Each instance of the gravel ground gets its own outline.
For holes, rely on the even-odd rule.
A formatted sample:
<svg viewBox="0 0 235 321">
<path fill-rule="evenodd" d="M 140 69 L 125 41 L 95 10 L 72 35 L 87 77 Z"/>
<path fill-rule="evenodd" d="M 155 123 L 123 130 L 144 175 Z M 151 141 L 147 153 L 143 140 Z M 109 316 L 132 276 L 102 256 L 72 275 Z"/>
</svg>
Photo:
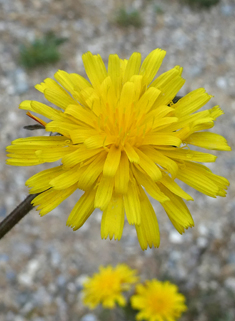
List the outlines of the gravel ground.
<svg viewBox="0 0 235 321">
<path fill-rule="evenodd" d="M 28 168 L 9 167 L 5 165 L 5 148 L 12 140 L 31 134 L 22 127 L 33 123 L 17 106 L 23 99 L 32 99 L 45 102 L 44 98 L 34 89 L 34 85 L 53 75 L 59 69 L 84 74 L 81 57 L 82 53 L 89 50 L 95 53 L 100 53 L 106 64 L 109 53 L 117 53 L 127 59 L 133 51 L 139 51 L 145 56 L 154 48 L 159 47 L 167 50 L 167 55 L 160 71 L 168 70 L 178 64 L 183 66 L 186 83 L 181 93 L 184 94 L 201 86 L 214 96 L 208 107 L 219 104 L 226 114 L 216 122 L 215 131 L 225 136 L 234 149 L 235 107 L 235 67 L 235 1 L 222 1 L 209 11 L 193 11 L 188 7 L 177 1 L 153 1 L 76 0 L 58 1 L 46 0 L 0 0 L 0 136 L 1 140 L 0 157 L 0 221 L 28 194 L 24 182 L 33 174 L 48 167 L 44 165 Z M 151 278 L 168 279 L 179 285 L 180 289 L 187 297 L 189 311 L 182 317 L 182 321 L 235 321 L 235 315 L 235 207 L 233 178 L 235 177 L 234 153 L 217 152 L 218 161 L 210 166 L 213 171 L 230 179 L 231 184 L 227 197 L 215 200 L 189 189 L 188 190 L 196 201 L 188 204 L 195 221 L 195 227 L 188 230 L 182 237 L 174 230 L 158 204 L 153 202 L 160 222 L 161 242 L 160 248 L 142 252 L 138 244 L 134 228 L 126 224 L 121 242 L 100 240 L 100 213 L 96 212 L 79 231 L 74 232 L 64 224 L 79 195 L 79 191 L 73 195 L 50 214 L 42 218 L 34 210 L 17 225 L 0 243 L 0 321 L 71 321 L 75 320 L 90 321 L 104 320 L 99 313 L 99 309 L 91 312 L 82 306 L 80 296 L 81 284 L 83 277 L 97 271 L 99 265 L 114 264 L 124 262 L 138 269 L 143 280 Z M 58 63 L 28 71 L 18 65 L 19 45 L 42 35 L 49 30 L 53 30 L 58 35 L 69 39 L 61 48 L 62 58 Z M 143 26 L 138 29 L 133 27 L 123 28 L 114 23 L 115 12 L 124 3 L 134 6 L 142 14 Z M 108 320 L 119 320 L 111 315 Z M 163 12 L 156 13 L 156 6 Z"/>
</svg>

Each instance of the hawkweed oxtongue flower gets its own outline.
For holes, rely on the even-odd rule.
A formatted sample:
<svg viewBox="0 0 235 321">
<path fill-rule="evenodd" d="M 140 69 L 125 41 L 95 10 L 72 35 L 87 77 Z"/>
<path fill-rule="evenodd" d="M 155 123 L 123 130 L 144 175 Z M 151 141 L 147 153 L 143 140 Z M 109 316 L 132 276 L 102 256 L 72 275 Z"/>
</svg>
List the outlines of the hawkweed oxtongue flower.
<svg viewBox="0 0 235 321">
<path fill-rule="evenodd" d="M 187 308 L 185 304 L 185 297 L 178 292 L 178 287 L 168 281 L 163 282 L 153 279 L 154 280 L 149 280 L 144 284 L 138 284 L 136 287 L 136 294 L 131 297 L 131 304 L 133 308 L 139 311 L 136 317 L 136 320 L 163 321 L 176 321 Z"/>
<path fill-rule="evenodd" d="M 123 295 L 123 292 L 129 290 L 132 284 L 136 283 L 138 281 L 138 277 L 136 275 L 136 270 L 131 269 L 125 264 L 119 264 L 114 268 L 111 266 L 104 267 L 100 265 L 99 272 L 88 278 L 83 285 L 84 288 L 82 292 L 83 296 L 83 303 L 90 308 L 93 309 L 100 304 L 105 308 L 112 309 L 116 307 L 116 303 L 121 306 L 126 306 L 126 299 Z"/>
<path fill-rule="evenodd" d="M 185 81 L 182 77 L 182 68 L 177 66 L 154 79 L 166 52 L 157 48 L 149 54 L 142 63 L 140 53 L 133 53 L 129 60 L 122 60 L 116 55 L 110 55 L 107 70 L 100 56 L 87 53 L 83 55 L 84 66 L 90 82 L 78 74 L 59 71 L 55 74 L 55 80 L 48 78 L 35 88 L 43 93 L 48 101 L 60 108 L 60 111 L 36 101 L 23 101 L 19 107 L 44 116 L 50 120 L 46 122 L 35 116 L 29 115 L 44 126 L 47 132 L 57 133 L 60 135 L 22 138 L 14 140 L 7 150 L 9 154 L 8 165 L 28 166 L 61 160 L 61 165 L 42 171 L 28 179 L 26 183 L 30 188 L 30 193 L 41 193 L 32 201 L 43 216 L 52 210 L 77 189 L 84 191 L 68 218 L 67 225 L 76 230 L 80 228 L 97 207 L 103 212 L 101 224 L 101 238 L 120 239 L 122 235 L 125 214 L 129 224 L 135 225 L 140 245 L 144 250 L 148 247 L 158 247 L 160 242 L 159 228 L 156 216 L 147 194 L 161 203 L 172 223 L 179 233 L 194 225 L 191 215 L 183 200 L 194 200 L 175 182 L 176 178 L 210 197 L 225 196 L 229 182 L 224 178 L 214 174 L 205 166 L 199 163 L 214 162 L 216 158 L 213 154 L 191 150 L 189 144 L 212 150 L 231 150 L 225 139 L 220 135 L 202 130 L 213 127 L 215 119 L 224 113 L 218 106 L 199 112 L 197 111 L 213 97 L 208 95 L 203 88 L 192 91 L 174 104 L 173 100 Z"/>
</svg>

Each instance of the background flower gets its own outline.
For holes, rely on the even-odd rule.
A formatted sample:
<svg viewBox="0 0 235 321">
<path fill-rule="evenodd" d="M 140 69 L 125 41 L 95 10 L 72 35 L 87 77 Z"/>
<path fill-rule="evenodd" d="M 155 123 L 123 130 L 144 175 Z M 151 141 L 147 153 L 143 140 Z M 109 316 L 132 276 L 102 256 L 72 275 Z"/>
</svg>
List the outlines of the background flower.
<svg viewBox="0 0 235 321">
<path fill-rule="evenodd" d="M 182 294 L 178 293 L 178 289 L 176 285 L 170 283 L 169 281 L 161 282 L 155 279 L 147 281 L 144 285 L 139 283 L 136 287 L 136 294 L 131 297 L 131 304 L 134 309 L 140 310 L 136 317 L 137 320 L 162 321 L 174 321 L 178 319 L 183 312 L 187 310 L 185 303 L 185 298 Z"/>
<path fill-rule="evenodd" d="M 102 265 L 99 269 L 99 273 L 96 273 L 91 277 L 84 283 L 83 296 L 83 303 L 92 309 L 101 303 L 104 308 L 113 309 L 117 303 L 121 306 L 126 306 L 126 300 L 122 293 L 129 290 L 131 285 L 137 282 L 138 278 L 136 275 L 136 270 L 133 270 L 124 264 L 119 264 L 114 268 L 111 266 L 103 267 Z"/>
</svg>

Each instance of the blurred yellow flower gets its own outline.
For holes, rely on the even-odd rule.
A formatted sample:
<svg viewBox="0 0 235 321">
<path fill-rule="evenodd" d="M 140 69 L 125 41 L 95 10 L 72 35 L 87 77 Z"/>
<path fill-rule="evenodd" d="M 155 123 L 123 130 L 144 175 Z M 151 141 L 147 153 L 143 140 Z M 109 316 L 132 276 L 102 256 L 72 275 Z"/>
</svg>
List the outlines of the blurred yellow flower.
<svg viewBox="0 0 235 321">
<path fill-rule="evenodd" d="M 155 279 L 148 281 L 143 285 L 139 283 L 136 287 L 136 294 L 131 297 L 131 304 L 133 309 L 140 310 L 136 317 L 137 320 L 162 321 L 175 321 L 180 317 L 183 312 L 187 310 L 185 303 L 185 298 L 182 294 L 178 293 L 178 289 L 176 285 L 170 283 L 169 281 L 161 282 Z"/>
<path fill-rule="evenodd" d="M 174 104 L 174 98 L 185 82 L 181 75 L 183 67 L 177 66 L 154 79 L 162 62 L 166 52 L 160 49 L 151 51 L 141 65 L 141 53 L 133 53 L 129 60 L 122 60 L 115 54 L 109 56 L 108 69 L 99 55 L 93 55 L 89 52 L 83 55 L 84 66 L 90 82 L 78 74 L 70 74 L 60 70 L 54 75 L 57 82 L 49 78 L 36 87 L 49 102 L 60 108 L 59 110 L 36 101 L 25 101 L 20 104 L 20 108 L 43 115 L 50 120 L 48 123 L 29 113 L 29 115 L 45 127 L 46 132 L 58 133 L 54 136 L 41 136 L 15 139 L 7 149 L 9 158 L 6 163 L 17 166 L 28 166 L 61 160 L 61 165 L 42 171 L 28 179 L 26 183 L 30 188 L 30 193 L 41 193 L 32 202 L 40 211 L 40 215 L 45 215 L 56 207 L 77 189 L 85 191 L 73 209 L 66 224 L 76 230 L 80 228 L 97 207 L 103 212 L 101 227 L 101 238 L 121 239 L 125 214 L 129 224 L 135 225 L 141 249 L 160 245 L 160 236 L 156 215 L 146 193 L 161 203 L 173 225 L 180 233 L 195 224 L 183 200 L 194 200 L 175 182 L 176 178 L 210 197 L 225 196 L 229 182 L 224 178 L 214 174 L 205 166 L 198 163 L 214 162 L 217 156 L 189 149 L 189 144 L 212 150 L 231 150 L 222 135 L 201 131 L 213 127 L 215 119 L 224 113 L 217 105 L 211 109 L 196 112 L 212 98 L 203 88 L 192 91 Z"/>
<path fill-rule="evenodd" d="M 105 308 L 111 309 L 115 308 L 117 302 L 121 306 L 125 306 L 126 300 L 122 293 L 122 292 L 127 291 L 130 289 L 131 284 L 138 282 L 138 278 L 136 275 L 136 270 L 133 270 L 124 264 L 119 264 L 114 268 L 111 266 L 103 267 L 102 265 L 99 269 L 99 273 L 96 273 L 91 277 L 84 283 L 83 296 L 83 303 L 91 309 L 94 309 L 97 305 L 101 304 Z"/>
</svg>

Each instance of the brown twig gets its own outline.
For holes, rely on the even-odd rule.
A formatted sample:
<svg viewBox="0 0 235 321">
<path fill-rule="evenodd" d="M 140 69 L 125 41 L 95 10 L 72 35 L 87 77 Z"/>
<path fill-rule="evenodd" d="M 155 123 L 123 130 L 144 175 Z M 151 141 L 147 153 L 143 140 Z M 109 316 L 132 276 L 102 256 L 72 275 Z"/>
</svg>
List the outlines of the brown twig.
<svg viewBox="0 0 235 321">
<path fill-rule="evenodd" d="M 23 217 L 30 212 L 30 211 L 34 206 L 31 204 L 32 200 L 39 194 L 30 194 L 32 195 L 28 195 L 13 211 L 1 222 L 0 223 L 0 239 L 4 237 Z"/>
</svg>

